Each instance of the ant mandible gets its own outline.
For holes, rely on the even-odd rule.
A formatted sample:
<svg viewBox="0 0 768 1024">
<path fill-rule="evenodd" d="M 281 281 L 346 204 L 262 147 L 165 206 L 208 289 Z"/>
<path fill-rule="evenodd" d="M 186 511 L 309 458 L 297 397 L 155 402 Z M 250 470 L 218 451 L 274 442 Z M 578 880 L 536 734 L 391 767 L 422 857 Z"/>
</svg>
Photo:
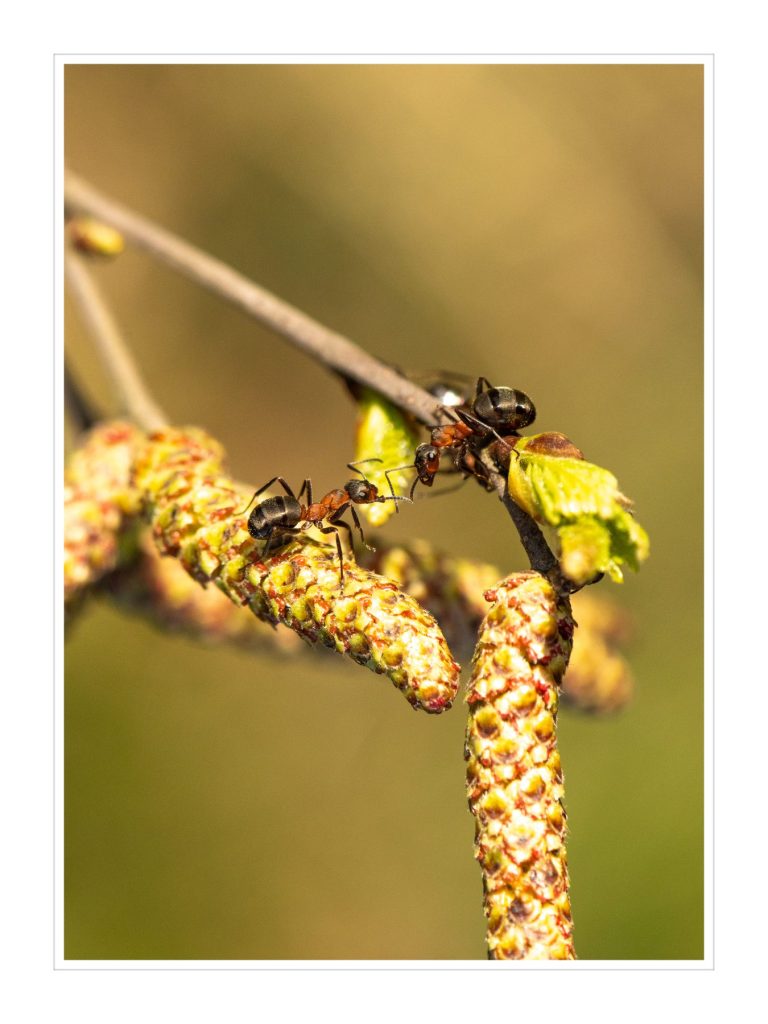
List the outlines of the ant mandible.
<svg viewBox="0 0 768 1024">
<path fill-rule="evenodd" d="M 247 511 L 256 498 L 276 482 L 282 486 L 287 495 L 268 498 L 254 506 L 248 520 L 248 531 L 255 540 L 267 540 L 262 555 L 263 560 L 268 556 L 275 534 L 286 535 L 297 534 L 314 526 L 324 534 L 335 533 L 340 573 L 340 590 L 344 584 L 343 559 L 339 527 L 344 527 L 349 533 L 351 546 L 353 542 L 352 527 L 341 518 L 348 508 L 365 547 L 374 550 L 367 543 L 354 506 L 389 501 L 411 501 L 407 497 L 379 495 L 378 490 L 356 466 L 363 463 L 382 460 L 375 458 L 347 464 L 347 469 L 360 474 L 362 479 L 350 479 L 343 488 L 330 491 L 319 502 L 313 502 L 311 479 L 306 478 L 297 496 L 283 478 L 277 475 L 256 491 L 241 515 Z M 306 504 L 301 504 L 301 499 L 306 493 Z M 320 525 L 327 520 L 327 526 Z"/>
<path fill-rule="evenodd" d="M 519 430 L 531 424 L 536 418 L 535 406 L 527 394 L 519 390 L 505 387 L 495 388 L 485 377 L 478 377 L 475 396 L 470 406 L 438 406 L 439 410 L 451 420 L 447 423 L 432 429 L 430 442 L 417 446 L 413 466 L 396 469 L 414 468 L 417 474 L 410 491 L 411 499 L 418 483 L 431 487 L 440 466 L 441 452 L 446 449 L 451 450 L 456 469 L 475 476 L 485 485 L 489 484 L 487 469 L 478 457 L 481 451 L 494 441 L 503 445 L 505 453 L 513 447 L 505 438 L 519 437 Z M 391 488 L 394 493 L 388 474 L 398 470 L 392 469 L 385 472 Z"/>
</svg>

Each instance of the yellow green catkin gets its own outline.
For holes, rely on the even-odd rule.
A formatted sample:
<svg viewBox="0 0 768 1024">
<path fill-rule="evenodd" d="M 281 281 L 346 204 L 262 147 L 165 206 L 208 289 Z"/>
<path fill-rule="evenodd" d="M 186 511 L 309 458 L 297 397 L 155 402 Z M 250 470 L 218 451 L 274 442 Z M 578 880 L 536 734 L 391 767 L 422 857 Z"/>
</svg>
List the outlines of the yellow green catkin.
<svg viewBox="0 0 768 1024">
<path fill-rule="evenodd" d="M 482 869 L 489 959 L 575 959 L 565 846 L 566 818 L 563 806 L 563 780 L 556 738 L 558 691 L 570 654 L 574 626 L 568 599 L 558 596 L 549 581 L 535 573 L 520 573 L 507 578 L 486 594 L 493 605 L 482 624 L 467 697 L 470 709 L 466 745 L 468 798 L 475 821 L 475 855 Z"/>
<path fill-rule="evenodd" d="M 99 587 L 100 593 L 112 599 L 123 610 L 139 615 L 157 627 L 208 644 L 230 644 L 249 650 L 294 655 L 306 649 L 294 631 L 274 627 L 228 600 L 216 586 L 202 587 L 183 570 L 176 558 L 162 557 L 149 536 L 141 536 L 135 560 L 104 577 Z M 435 616 L 453 652 L 471 651 L 487 605 L 484 594 L 501 575 L 495 566 L 449 555 L 419 538 L 400 546 L 377 537 L 375 553 L 364 549 L 360 559 L 362 567 L 387 577 Z M 562 687 L 562 704 L 585 713 L 608 714 L 622 710 L 631 698 L 634 684 L 630 668 L 617 648 L 628 639 L 629 615 L 613 602 L 583 591 L 571 598 L 579 629 Z"/>
<path fill-rule="evenodd" d="M 393 544 L 376 537 L 376 551 L 362 550 L 359 560 L 364 567 L 394 580 L 402 590 L 413 597 L 434 615 L 455 653 L 471 655 L 476 640 L 478 625 L 488 609 L 484 594 L 502 575 L 495 566 L 451 555 L 437 549 L 426 540 L 415 539 L 404 544 Z"/>
<path fill-rule="evenodd" d="M 426 540 L 416 539 L 405 544 L 394 544 L 377 537 L 375 552 L 364 550 L 359 558 L 363 566 L 390 578 L 435 616 L 453 651 L 460 658 L 471 655 L 479 626 L 487 611 L 486 593 L 502 575 L 495 565 L 453 556 L 437 549 Z M 563 704 L 580 712 L 599 714 L 615 713 L 623 709 L 631 699 L 634 687 L 632 671 L 620 650 L 629 638 L 628 613 L 613 601 L 584 590 L 570 598 L 579 629 L 562 687 Z"/>
<path fill-rule="evenodd" d="M 244 508 L 248 498 L 222 471 L 223 452 L 218 443 L 196 428 L 167 429 L 153 433 L 135 462 L 134 481 L 140 492 L 156 544 L 162 553 L 175 556 L 194 579 L 203 584 L 214 582 L 234 603 L 247 606 L 262 620 L 287 625 L 309 643 L 322 643 L 376 672 L 387 675 L 412 706 L 435 714 L 449 707 L 457 691 L 459 667 L 433 617 L 393 582 L 365 570 L 352 561 L 344 561 L 344 586 L 341 590 L 336 549 L 304 536 L 262 562 L 263 543 L 249 536 Z"/>
</svg>

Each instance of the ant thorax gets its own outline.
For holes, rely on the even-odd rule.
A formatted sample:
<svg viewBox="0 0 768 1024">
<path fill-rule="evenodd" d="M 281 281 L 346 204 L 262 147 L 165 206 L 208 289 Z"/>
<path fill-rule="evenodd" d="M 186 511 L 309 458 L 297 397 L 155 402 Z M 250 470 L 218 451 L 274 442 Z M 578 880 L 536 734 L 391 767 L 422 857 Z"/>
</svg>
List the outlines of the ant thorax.
<svg viewBox="0 0 768 1024">
<path fill-rule="evenodd" d="M 455 422 L 436 427 L 432 430 L 431 437 L 431 443 L 434 447 L 439 448 L 451 447 L 468 437 L 473 433 L 473 429 L 464 422 Z"/>
<path fill-rule="evenodd" d="M 302 520 L 308 523 L 318 523 L 325 519 L 329 513 L 329 508 L 324 501 L 313 503 L 303 508 L 302 513 Z"/>
</svg>

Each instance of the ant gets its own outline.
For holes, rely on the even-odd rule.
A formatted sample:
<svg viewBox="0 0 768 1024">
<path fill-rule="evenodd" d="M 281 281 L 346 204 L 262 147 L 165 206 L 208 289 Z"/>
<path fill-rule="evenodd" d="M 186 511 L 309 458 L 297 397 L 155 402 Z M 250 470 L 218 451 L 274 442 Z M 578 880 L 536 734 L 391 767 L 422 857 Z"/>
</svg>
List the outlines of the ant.
<svg viewBox="0 0 768 1024">
<path fill-rule="evenodd" d="M 382 460 L 374 458 L 347 464 L 347 469 L 360 474 L 362 479 L 350 479 L 343 488 L 330 491 L 318 502 L 313 502 L 311 479 L 306 478 L 297 496 L 281 476 L 274 477 L 254 493 L 248 505 L 239 515 L 244 514 L 258 496 L 277 481 L 285 490 L 286 496 L 270 497 L 257 504 L 251 512 L 248 521 L 248 531 L 254 539 L 267 541 L 262 554 L 262 560 L 268 556 L 275 534 L 284 535 L 297 534 L 313 526 L 324 534 L 335 533 L 340 573 L 340 590 L 344 585 L 343 559 L 339 527 L 344 527 L 349 533 L 351 545 L 353 541 L 352 527 L 340 517 L 349 509 L 356 527 L 365 546 L 374 551 L 367 543 L 354 506 L 389 501 L 411 501 L 407 497 L 379 495 L 378 490 L 356 466 L 361 463 Z M 299 501 L 306 493 L 306 505 Z M 319 525 L 326 520 L 327 526 Z"/>
<path fill-rule="evenodd" d="M 433 428 L 430 442 L 419 445 L 416 451 L 413 465 L 385 471 L 394 495 L 389 475 L 398 469 L 413 468 L 417 474 L 410 491 L 411 500 L 418 482 L 431 488 L 440 465 L 441 453 L 444 449 L 450 449 L 457 469 L 474 476 L 488 488 L 488 472 L 478 455 L 494 442 L 499 456 L 508 458 L 520 429 L 530 425 L 536 417 L 535 405 L 523 391 L 505 387 L 495 388 L 485 377 L 478 377 L 475 396 L 470 405 L 467 401 L 463 406 L 439 406 L 438 410 L 448 417 L 450 422 Z"/>
</svg>

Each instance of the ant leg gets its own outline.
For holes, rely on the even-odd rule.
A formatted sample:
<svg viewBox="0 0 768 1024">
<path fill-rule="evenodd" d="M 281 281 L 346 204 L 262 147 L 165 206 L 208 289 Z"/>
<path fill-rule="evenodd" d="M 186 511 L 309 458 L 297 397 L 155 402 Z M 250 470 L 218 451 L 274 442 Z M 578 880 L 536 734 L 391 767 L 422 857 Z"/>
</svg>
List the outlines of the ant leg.
<svg viewBox="0 0 768 1024">
<path fill-rule="evenodd" d="M 297 501 L 301 499 L 302 495 L 306 493 L 307 497 L 307 505 L 312 505 L 312 487 L 310 478 L 306 478 L 303 483 L 301 488 L 297 496 Z"/>
<path fill-rule="evenodd" d="M 265 561 L 269 555 L 271 547 L 274 534 L 274 530 L 269 532 L 266 542 L 262 551 L 261 556 L 262 561 Z"/>
<path fill-rule="evenodd" d="M 347 464 L 347 468 L 354 472 L 358 473 L 362 478 L 363 480 L 367 480 L 364 474 L 359 469 L 355 468 L 360 465 L 372 462 L 377 462 L 381 463 L 383 460 L 377 457 L 373 457 L 361 460 L 360 460 Z"/>
<path fill-rule="evenodd" d="M 363 545 L 370 551 L 375 551 L 376 549 L 367 543 L 365 537 L 359 518 L 354 507 L 355 506 L 350 506 L 350 512 L 356 527 L 360 534 Z M 348 527 L 348 524 L 344 523 L 342 524 Z M 351 529 L 350 531 L 350 537 L 351 535 Z"/>
<path fill-rule="evenodd" d="M 245 509 L 240 512 L 234 513 L 237 515 L 243 515 L 251 506 L 256 498 L 271 486 L 274 482 L 279 482 L 287 494 L 292 497 L 296 497 L 295 496 L 292 490 L 285 480 L 279 476 L 275 476 L 255 492 Z"/>
<path fill-rule="evenodd" d="M 352 529 L 348 523 L 340 517 L 349 509 L 357 527 L 360 532 L 364 545 L 368 548 L 355 508 L 347 503 L 332 513 L 328 520 L 329 525 L 338 531 L 339 525 L 348 531 L 350 548 L 354 558 L 354 538 Z"/>
<path fill-rule="evenodd" d="M 339 520 L 334 522 L 333 524 L 337 529 L 338 534 L 338 526 L 343 526 L 347 531 L 349 535 L 350 547 L 354 556 L 354 540 L 351 526 L 344 520 Z"/>
<path fill-rule="evenodd" d="M 339 562 L 340 589 L 343 590 L 344 582 L 343 555 L 341 544 L 339 531 L 333 520 L 329 519 L 329 526 L 325 527 L 319 526 L 317 527 L 319 531 L 325 534 L 331 533 L 335 533 L 336 537 L 336 543 Z M 341 521 L 339 525 L 343 525 L 349 530 L 351 535 L 351 529 L 347 523 Z"/>
<path fill-rule="evenodd" d="M 479 397 L 483 390 L 491 390 L 492 386 L 486 377 L 480 376 L 477 381 L 475 398 Z M 485 388 L 482 386 L 485 385 Z"/>
<path fill-rule="evenodd" d="M 437 414 L 443 413 L 449 421 L 449 422 L 454 423 L 458 421 L 459 412 L 452 407 L 443 405 L 442 404 L 437 406 Z"/>
<path fill-rule="evenodd" d="M 269 534 L 261 554 L 261 562 L 265 561 L 269 555 L 273 544 L 273 540 L 274 536 L 283 537 L 290 535 L 297 535 L 303 532 L 303 526 L 294 528 L 286 527 L 273 529 Z"/>
<path fill-rule="evenodd" d="M 484 431 L 490 433 L 499 441 L 503 441 L 502 436 L 492 427 L 470 413 L 460 410 L 457 414 L 466 425 L 474 430 L 475 426 L 479 425 Z M 480 378 L 483 380 L 486 378 Z"/>
<path fill-rule="evenodd" d="M 339 587 L 342 592 L 344 588 L 344 579 L 343 556 L 340 539 L 340 535 L 337 529 L 336 534 L 336 543 L 339 560 Z"/>
</svg>

